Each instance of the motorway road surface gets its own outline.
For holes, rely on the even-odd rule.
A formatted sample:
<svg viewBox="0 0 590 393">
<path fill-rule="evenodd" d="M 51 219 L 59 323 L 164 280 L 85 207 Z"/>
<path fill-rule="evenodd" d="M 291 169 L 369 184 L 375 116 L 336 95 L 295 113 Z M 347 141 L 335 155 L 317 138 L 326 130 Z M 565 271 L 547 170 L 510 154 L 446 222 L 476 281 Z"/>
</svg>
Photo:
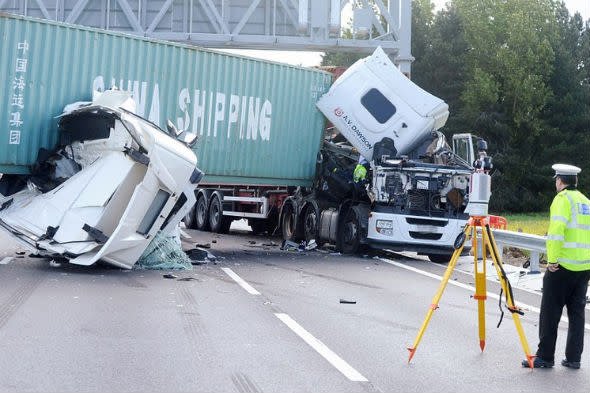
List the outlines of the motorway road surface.
<svg viewBox="0 0 590 393">
<path fill-rule="evenodd" d="M 500 315 L 496 299 L 487 299 L 487 345 L 483 354 L 478 347 L 476 302 L 472 298 L 473 276 L 456 271 L 441 302 L 410 365 L 406 348 L 414 341 L 445 267 L 395 253 L 380 259 L 325 254 L 317 251 L 302 253 L 281 251 L 275 246 L 260 246 L 270 240 L 241 233 L 224 235 L 187 231 L 197 243 L 216 241 L 210 251 L 224 259 L 175 275 L 191 280 L 165 279 L 162 271 L 125 271 L 101 265 L 87 268 L 68 265 L 50 266 L 48 260 L 31 258 L 0 259 L 0 391 L 65 391 L 268 392 L 474 392 L 590 392 L 590 350 L 583 354 L 582 369 L 574 371 L 557 364 L 554 369 L 526 370 L 519 365 L 524 356 L 512 319 L 507 313 L 500 328 L 495 327 Z M 539 294 L 515 290 L 516 300 L 532 307 L 521 320 L 533 353 L 536 349 Z M 556 357 L 558 363 L 564 353 L 567 323 L 561 322 Z M 499 294 L 498 283 L 488 282 L 488 292 Z M 2 238 L 6 255 L 14 256 L 14 249 Z M 357 303 L 343 305 L 340 299 Z"/>
</svg>

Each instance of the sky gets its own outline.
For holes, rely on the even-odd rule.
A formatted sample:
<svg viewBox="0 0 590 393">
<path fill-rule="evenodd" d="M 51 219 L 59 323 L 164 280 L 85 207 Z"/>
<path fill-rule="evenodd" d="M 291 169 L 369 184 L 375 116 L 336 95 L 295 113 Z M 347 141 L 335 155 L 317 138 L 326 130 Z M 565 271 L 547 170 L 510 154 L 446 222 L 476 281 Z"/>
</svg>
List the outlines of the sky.
<svg viewBox="0 0 590 393">
<path fill-rule="evenodd" d="M 308 67 L 320 65 L 323 52 L 307 52 L 285 51 L 251 50 L 227 50 L 228 52 L 239 53 L 247 56 L 259 58 L 296 65 L 300 65 Z M 563 0 L 571 13 L 580 12 L 584 20 L 590 19 L 590 0 Z M 435 10 L 441 9 L 448 0 L 431 0 L 435 5 Z M 343 20 L 347 20 L 351 17 L 343 15 L 348 12 L 350 16 L 350 11 L 344 10 L 342 16 Z"/>
</svg>

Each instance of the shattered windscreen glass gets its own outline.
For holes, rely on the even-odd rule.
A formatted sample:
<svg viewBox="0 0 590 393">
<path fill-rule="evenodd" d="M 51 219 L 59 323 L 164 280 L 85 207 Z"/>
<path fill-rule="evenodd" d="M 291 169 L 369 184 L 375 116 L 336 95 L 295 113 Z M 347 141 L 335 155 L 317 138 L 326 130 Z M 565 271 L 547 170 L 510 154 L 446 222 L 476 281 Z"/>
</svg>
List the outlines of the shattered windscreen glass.
<svg viewBox="0 0 590 393">
<path fill-rule="evenodd" d="M 160 230 L 133 267 L 133 269 L 142 270 L 193 270 L 191 260 L 183 250 L 177 239 L 169 234 L 164 235 Z"/>
</svg>

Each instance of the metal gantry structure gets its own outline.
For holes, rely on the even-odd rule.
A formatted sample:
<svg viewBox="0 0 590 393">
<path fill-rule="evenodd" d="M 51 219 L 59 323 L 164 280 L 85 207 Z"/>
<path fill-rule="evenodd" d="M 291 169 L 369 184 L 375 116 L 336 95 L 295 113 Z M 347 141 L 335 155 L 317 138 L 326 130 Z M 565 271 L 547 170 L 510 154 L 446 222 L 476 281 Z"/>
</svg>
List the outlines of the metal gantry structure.
<svg viewBox="0 0 590 393">
<path fill-rule="evenodd" d="M 0 11 L 116 31 L 154 38 L 187 43 L 211 48 L 317 51 L 347 51 L 370 52 L 379 45 L 388 53 L 404 72 L 409 73 L 412 59 L 410 47 L 411 41 L 411 0 L 149 0 L 0 0 Z"/>
</svg>

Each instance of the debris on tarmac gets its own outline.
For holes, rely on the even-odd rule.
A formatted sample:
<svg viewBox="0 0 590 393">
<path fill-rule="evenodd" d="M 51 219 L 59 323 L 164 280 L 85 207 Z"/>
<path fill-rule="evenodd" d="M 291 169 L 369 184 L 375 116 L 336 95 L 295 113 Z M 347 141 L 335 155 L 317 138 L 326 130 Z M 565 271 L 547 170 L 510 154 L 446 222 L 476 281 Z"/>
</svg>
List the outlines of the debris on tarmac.
<svg viewBox="0 0 590 393">
<path fill-rule="evenodd" d="M 298 244 L 298 243 L 288 240 L 284 240 L 281 246 L 281 250 L 285 251 L 296 252 L 294 251 L 303 252 L 307 250 L 307 245 L 306 241 L 302 241 L 302 242 Z M 311 248 L 309 249 L 311 250 L 316 248 L 317 244 Z"/>
<path fill-rule="evenodd" d="M 199 247 L 186 251 L 186 252 L 190 260 L 193 265 L 201 265 L 206 264 L 209 262 L 215 262 L 218 258 L 205 249 Z"/>
<path fill-rule="evenodd" d="M 305 250 L 313 250 L 317 248 L 318 246 L 315 239 L 311 239 L 307 244 L 305 247 Z"/>
<path fill-rule="evenodd" d="M 297 251 L 299 248 L 299 244 L 289 240 L 284 240 L 281 247 L 281 250 L 288 251 Z"/>
<path fill-rule="evenodd" d="M 163 277 L 167 279 L 173 279 L 177 278 L 177 276 L 173 274 L 167 273 L 169 274 L 164 274 Z"/>
<path fill-rule="evenodd" d="M 177 281 L 202 281 L 194 277 L 184 277 L 182 278 L 178 278 Z"/>
<path fill-rule="evenodd" d="M 340 299 L 340 303 L 343 304 L 356 304 L 357 302 L 353 300 Z"/>
</svg>

